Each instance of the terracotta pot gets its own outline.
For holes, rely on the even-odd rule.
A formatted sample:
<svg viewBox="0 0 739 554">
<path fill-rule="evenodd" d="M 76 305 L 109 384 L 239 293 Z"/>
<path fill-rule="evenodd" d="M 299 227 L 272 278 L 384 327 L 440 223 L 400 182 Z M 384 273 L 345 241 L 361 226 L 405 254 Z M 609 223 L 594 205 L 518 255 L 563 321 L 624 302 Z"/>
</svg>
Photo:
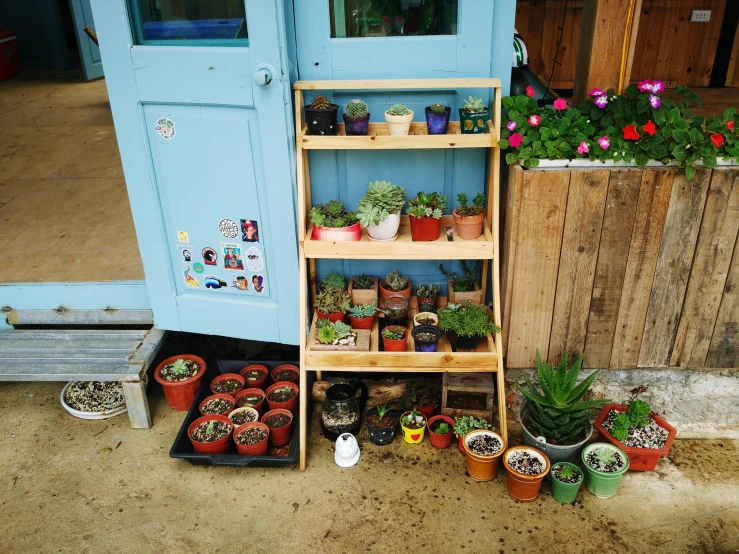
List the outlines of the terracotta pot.
<svg viewBox="0 0 739 554">
<path fill-rule="evenodd" d="M 282 364 L 277 366 L 272 370 L 271 375 L 274 382 L 285 381 L 298 384 L 299 379 L 300 371 L 298 367 L 292 364 Z M 292 372 L 292 376 L 288 378 L 276 379 L 275 376 L 278 371 L 283 371 L 288 370 Z"/>
<path fill-rule="evenodd" d="M 465 450 L 467 470 L 470 476 L 473 480 L 481 482 L 493 480 L 496 475 L 500 459 L 504 452 L 506 445 L 501 435 L 489 430 L 478 429 L 471 431 L 464 436 L 462 443 Z M 498 438 L 502 445 L 501 450 L 496 454 L 487 456 L 476 454 L 468 449 L 467 442 L 477 434 L 488 434 L 493 435 Z"/>
<path fill-rule="evenodd" d="M 203 359 L 194 355 L 184 354 L 170 357 L 164 360 L 156 367 L 154 374 L 155 380 L 162 385 L 168 404 L 173 409 L 183 411 L 188 410 L 193 402 L 200 386 L 202 379 L 207 367 Z M 177 382 L 169 382 L 160 377 L 160 371 L 167 365 L 176 361 L 178 359 L 182 359 L 195 362 L 200 366 L 198 373 L 188 380 Z"/>
<path fill-rule="evenodd" d="M 262 389 L 263 391 L 266 386 L 267 379 L 269 375 L 269 370 L 266 366 L 259 364 L 252 364 L 247 366 L 238 373 L 245 378 L 245 387 Z M 245 377 L 247 373 L 252 371 L 258 371 L 263 375 L 259 379 L 253 380 L 249 380 Z"/>
<path fill-rule="evenodd" d="M 221 414 L 227 416 L 233 409 L 235 405 L 235 400 L 231 395 L 225 394 L 215 394 L 205 398 L 199 405 L 199 410 L 202 416 L 207 414 L 203 414 L 203 406 L 213 399 L 222 399 L 227 401 L 231 403 L 231 407 L 225 414 Z M 207 415 L 213 415 L 212 413 Z"/>
<path fill-rule="evenodd" d="M 258 422 L 248 422 L 236 428 L 233 434 L 234 440 L 238 453 L 242 455 L 259 456 L 265 456 L 267 452 L 270 430 L 264 423 Z M 250 445 L 242 445 L 236 442 L 236 437 L 250 428 L 257 428 L 266 430 L 268 434 L 267 437 L 258 443 Z"/>
<path fill-rule="evenodd" d="M 445 449 L 449 447 L 452 441 L 454 425 L 454 420 L 448 416 L 442 415 L 437 415 L 428 419 L 427 424 L 430 440 L 433 446 L 439 449 Z M 445 434 L 437 433 L 432 430 L 435 423 L 446 422 L 450 427 L 451 431 Z"/>
<path fill-rule="evenodd" d="M 261 417 L 261 421 L 266 424 L 266 420 L 270 417 L 279 414 L 288 416 L 290 420 L 286 425 L 278 428 L 270 428 L 269 442 L 274 446 L 281 446 L 288 443 L 291 437 L 291 427 L 293 419 L 293 415 L 289 410 L 283 409 L 275 409 L 269 411 Z"/>
<path fill-rule="evenodd" d="M 410 280 L 407 287 L 401 291 L 393 291 L 386 287 L 386 283 L 383 279 L 380 284 L 380 295 L 383 300 L 387 299 L 387 297 L 393 294 L 400 294 L 406 297 L 406 298 L 410 298 L 411 294 L 411 285 Z"/>
<path fill-rule="evenodd" d="M 475 216 L 461 216 L 456 209 L 453 214 L 457 235 L 460 238 L 467 240 L 474 240 L 481 236 L 485 215 L 485 211 Z"/>
<path fill-rule="evenodd" d="M 263 400 L 252 406 L 248 406 L 253 408 L 260 414 L 262 413 L 265 399 L 266 398 L 265 391 L 255 388 L 250 388 L 248 389 L 244 389 L 236 394 L 234 398 L 236 402 L 236 406 L 241 407 L 239 404 L 239 399 L 244 396 L 252 394 L 258 394 Z"/>
<path fill-rule="evenodd" d="M 342 312 L 330 314 L 326 314 L 317 310 L 316 311 L 316 315 L 318 319 L 327 319 L 334 323 L 338 321 L 345 322 L 346 320 L 346 313 Z"/>
<path fill-rule="evenodd" d="M 298 401 L 299 387 L 295 383 L 285 381 L 281 382 L 277 382 L 267 388 L 266 393 L 267 402 L 270 410 L 279 409 L 285 409 L 290 411 L 295 417 L 298 407 Z M 296 393 L 293 398 L 285 402 L 278 402 L 270 400 L 270 393 L 276 389 L 285 386 L 290 386 Z"/>
<path fill-rule="evenodd" d="M 382 335 L 384 351 L 401 352 L 405 352 L 407 343 L 408 333 L 407 329 L 405 329 L 404 339 L 395 340 L 389 339 Z"/>
<path fill-rule="evenodd" d="M 230 380 L 237 380 L 240 384 L 240 388 L 234 392 L 224 393 L 223 394 L 227 394 L 233 398 L 239 391 L 243 389 L 245 383 L 245 379 L 241 375 L 234 373 L 224 373 L 213 379 L 210 384 L 211 391 L 215 394 L 222 394 L 213 389 L 214 385 L 221 381 Z"/>
<path fill-rule="evenodd" d="M 208 415 L 198 418 L 189 425 L 188 430 L 188 436 L 196 453 L 205 454 L 225 454 L 228 452 L 229 442 L 233 432 L 233 424 L 226 416 L 220 415 Z M 212 421 L 220 421 L 228 424 L 230 428 L 228 435 L 217 441 L 205 443 L 194 440 L 191 435 L 195 428 L 202 423 Z"/>
<path fill-rule="evenodd" d="M 374 323 L 375 319 L 375 315 L 362 318 L 358 318 L 351 315 L 349 315 L 350 325 L 351 329 L 361 329 L 372 330 Z"/>
<path fill-rule="evenodd" d="M 431 241 L 435 241 L 439 239 L 441 228 L 441 220 L 433 217 L 416 217 L 411 215 L 409 217 L 412 239 L 415 241 L 422 241 L 426 242 Z"/>
<path fill-rule="evenodd" d="M 313 228 L 312 239 L 315 240 L 338 242 L 359 241 L 361 238 L 361 226 L 358 222 L 350 226 L 338 228 L 331 228 L 314 225 Z"/>
<path fill-rule="evenodd" d="M 516 446 L 508 449 L 503 459 L 504 465 L 508 473 L 507 482 L 507 488 L 510 496 L 517 500 L 524 502 L 534 501 L 537 497 L 543 480 L 549 471 L 550 467 L 550 462 L 544 453 L 537 449 L 526 446 Z M 543 462 L 545 466 L 543 471 L 536 475 L 525 475 L 516 471 L 509 465 L 508 460 L 509 456 L 514 452 L 524 450 L 535 456 Z"/>
</svg>

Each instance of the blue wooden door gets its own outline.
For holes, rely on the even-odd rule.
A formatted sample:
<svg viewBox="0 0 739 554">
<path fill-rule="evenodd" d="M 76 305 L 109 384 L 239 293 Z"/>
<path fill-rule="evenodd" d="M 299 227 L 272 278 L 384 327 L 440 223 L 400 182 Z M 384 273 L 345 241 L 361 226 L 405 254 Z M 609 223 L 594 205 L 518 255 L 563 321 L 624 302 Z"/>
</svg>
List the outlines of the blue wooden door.
<svg viewBox="0 0 739 554">
<path fill-rule="evenodd" d="M 223 2 L 167 0 L 93 0 L 93 6 L 115 126 L 155 322 L 160 328 L 292 344 L 298 344 L 298 274 L 294 192 L 294 156 L 282 3 L 277 0 L 227 0 Z"/>
<path fill-rule="evenodd" d="M 75 27 L 75 32 L 77 40 L 83 72 L 86 80 L 91 80 L 103 77 L 103 70 L 102 61 L 99 48 L 87 35 L 83 30 L 88 26 L 94 31 L 97 29 L 93 20 L 92 11 L 90 0 L 70 0 L 70 6 L 72 11 Z"/>
</svg>

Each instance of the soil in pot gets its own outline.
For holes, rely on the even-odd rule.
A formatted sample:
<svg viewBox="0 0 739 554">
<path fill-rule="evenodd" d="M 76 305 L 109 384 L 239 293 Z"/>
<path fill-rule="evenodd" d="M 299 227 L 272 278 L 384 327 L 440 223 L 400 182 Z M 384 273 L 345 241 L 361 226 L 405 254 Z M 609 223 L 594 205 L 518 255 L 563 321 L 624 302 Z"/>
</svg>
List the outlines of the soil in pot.
<svg viewBox="0 0 739 554">
<path fill-rule="evenodd" d="M 200 357 L 188 354 L 181 354 L 163 360 L 156 368 L 154 374 L 155 380 L 162 385 L 169 406 L 173 409 L 183 411 L 188 410 L 194 401 L 196 393 L 200 387 L 206 368 L 206 363 Z"/>
<path fill-rule="evenodd" d="M 200 366 L 198 363 L 192 360 L 183 360 L 184 364 L 177 365 L 178 360 L 167 364 L 159 372 L 159 376 L 164 380 L 168 382 L 175 383 L 185 381 L 192 378 L 198 373 Z"/>
<path fill-rule="evenodd" d="M 488 430 L 473 430 L 466 434 L 462 442 L 466 457 L 466 462 L 467 472 L 473 480 L 481 482 L 493 480 L 496 475 L 499 461 L 504 452 L 505 446 L 504 442 L 501 436 Z"/>
<path fill-rule="evenodd" d="M 287 402 L 292 399 L 297 395 L 295 391 L 292 387 L 286 386 L 284 387 L 279 387 L 270 392 L 268 399 L 271 401 L 281 403 Z"/>
<path fill-rule="evenodd" d="M 92 413 L 99 412 L 104 412 L 116 409 L 125 404 L 125 399 L 122 384 L 119 382 L 104 382 L 82 381 L 71 383 L 67 388 L 64 395 L 64 400 L 68 406 L 75 410 Z"/>
<path fill-rule="evenodd" d="M 283 427 L 291 422 L 292 418 L 284 414 L 279 413 L 264 419 L 264 422 L 270 429 L 275 428 L 279 428 Z"/>
<path fill-rule="evenodd" d="M 427 418 L 418 412 L 414 413 L 410 411 L 403 413 L 400 420 L 404 440 L 410 444 L 417 444 L 422 442 L 427 421 Z"/>
<path fill-rule="evenodd" d="M 424 325 L 436 326 L 438 322 L 438 320 L 434 318 L 432 318 L 428 316 L 423 316 L 421 317 L 416 317 L 415 321 L 419 326 Z"/>
<path fill-rule="evenodd" d="M 445 449 L 449 447 L 453 438 L 454 422 L 450 417 L 442 415 L 432 417 L 428 421 L 427 427 L 428 425 L 430 439 L 433 446 L 439 449 Z"/>
<path fill-rule="evenodd" d="M 206 421 L 195 427 L 190 436 L 194 440 L 201 443 L 210 443 L 218 441 L 228 436 L 232 427 L 227 423 L 220 421 Z"/>
<path fill-rule="evenodd" d="M 256 392 L 243 391 L 247 393 L 242 395 L 236 399 L 236 403 L 238 407 L 256 407 L 263 402 L 264 398 L 264 394 L 259 394 Z"/>
<path fill-rule="evenodd" d="M 608 443 L 592 443 L 583 450 L 581 455 L 587 474 L 587 488 L 595 496 L 601 498 L 610 498 L 617 493 L 622 475 L 629 469 L 629 459 L 623 451 Z"/>
<path fill-rule="evenodd" d="M 235 441 L 238 444 L 245 446 L 257 444 L 265 440 L 268 436 L 268 431 L 260 428 L 250 428 L 243 431 L 236 436 Z"/>
<path fill-rule="evenodd" d="M 291 425 L 293 418 L 291 414 L 288 410 L 278 409 L 269 412 L 263 416 L 262 421 L 270 430 L 269 437 L 270 443 L 274 446 L 281 446 L 290 442 L 290 435 Z"/>
<path fill-rule="evenodd" d="M 272 373 L 272 378 L 274 382 L 283 382 L 281 381 L 297 383 L 299 376 L 299 370 L 296 366 L 290 365 L 282 365 L 275 368 Z"/>
<path fill-rule="evenodd" d="M 502 450 L 503 446 L 502 442 L 495 436 L 488 434 L 478 434 L 473 437 L 466 443 L 469 450 L 478 455 L 483 456 L 491 456 L 497 454 Z"/>
<path fill-rule="evenodd" d="M 645 427 L 629 429 L 629 435 L 625 440 L 620 441 L 624 446 L 632 448 L 643 448 L 661 450 L 665 445 L 669 435 L 668 431 L 660 426 L 650 417 L 649 422 Z M 612 434 L 614 418 L 621 412 L 614 410 L 610 410 L 602 423 L 603 428 L 607 431 Z"/>
<path fill-rule="evenodd" d="M 260 365 L 250 365 L 243 369 L 239 374 L 245 379 L 245 388 L 259 388 L 263 389 L 266 383 L 267 378 L 269 374 L 269 371 L 267 367 Z"/>
<path fill-rule="evenodd" d="M 613 452 L 613 458 L 609 461 L 603 462 L 599 461 L 596 451 L 598 449 L 591 449 L 585 456 L 585 461 L 589 467 L 603 473 L 616 473 L 620 471 L 624 468 L 626 463 L 623 456 L 617 452 Z"/>
<path fill-rule="evenodd" d="M 567 504 L 574 502 L 577 495 L 578 491 L 584 480 L 583 472 L 573 464 L 565 462 L 560 462 L 553 465 L 551 471 L 551 485 L 553 497 L 560 503 Z"/>
<path fill-rule="evenodd" d="M 581 472 L 574 471 L 566 472 L 565 471 L 566 475 L 563 474 L 563 470 L 567 467 L 563 464 L 558 464 L 553 467 L 551 471 L 552 477 L 558 481 L 567 484 L 576 484 L 582 482 L 583 476 Z"/>
<path fill-rule="evenodd" d="M 239 427 L 238 426 L 257 420 L 257 414 L 251 411 L 237 411 L 231 418 L 235 426 Z"/>
<path fill-rule="evenodd" d="M 241 382 L 235 379 L 224 379 L 212 384 L 211 387 L 213 391 L 218 394 L 229 394 L 234 393 L 240 390 L 244 386 Z"/>
<path fill-rule="evenodd" d="M 202 405 L 200 410 L 203 415 L 212 415 L 216 414 L 221 415 L 227 415 L 232 409 L 234 405 L 234 401 L 229 401 L 223 398 L 216 397 L 209 400 Z"/>
</svg>

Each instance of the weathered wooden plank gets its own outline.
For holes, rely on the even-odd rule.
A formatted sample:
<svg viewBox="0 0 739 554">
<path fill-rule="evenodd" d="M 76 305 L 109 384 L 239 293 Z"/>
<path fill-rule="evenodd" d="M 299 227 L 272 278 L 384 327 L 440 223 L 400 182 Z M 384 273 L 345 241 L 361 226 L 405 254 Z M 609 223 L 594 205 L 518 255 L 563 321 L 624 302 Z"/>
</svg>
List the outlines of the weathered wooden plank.
<svg viewBox="0 0 739 554">
<path fill-rule="evenodd" d="M 14 325 L 143 325 L 153 325 L 153 318 L 151 310 L 17 310 L 13 309 L 6 313 L 9 324 Z"/>
<path fill-rule="evenodd" d="M 130 383 L 128 382 L 123 382 L 123 389 L 126 401 L 127 410 L 132 428 L 147 429 L 151 428 L 152 424 L 150 412 L 146 394 L 146 389 L 144 381 Z"/>
<path fill-rule="evenodd" d="M 139 369 L 128 364 L 76 363 L 41 363 L 29 364 L 8 363 L 4 360 L 0 360 L 0 381 L 58 381 L 81 380 L 104 381 L 139 381 Z"/>
<path fill-rule="evenodd" d="M 739 170 L 715 170 L 712 175 L 686 295 L 670 362 L 672 366 L 704 368 L 717 317 L 739 227 Z"/>
<path fill-rule="evenodd" d="M 706 363 L 707 367 L 724 368 L 739 368 L 739 239 L 735 244 L 732 260 L 727 278 L 721 303 L 712 338 Z"/>
<path fill-rule="evenodd" d="M 65 350 L 43 349 L 36 349 L 32 350 L 20 348 L 6 349 L 1 352 L 3 363 L 17 362 L 20 363 L 47 363 L 54 360 L 61 362 L 74 360 L 74 363 L 111 363 L 115 362 L 123 364 L 127 363 L 127 358 L 131 351 L 126 349 L 110 349 L 106 350 L 98 349 Z"/>
<path fill-rule="evenodd" d="M 652 284 L 675 172 L 668 169 L 643 170 L 642 179 L 624 278 L 611 356 L 610 368 L 633 368 L 637 365 Z"/>
<path fill-rule="evenodd" d="M 108 340 L 127 340 L 132 342 L 143 340 L 147 333 L 145 330 L 101 330 L 97 329 L 91 330 L 67 329 L 50 330 L 36 329 L 19 329 L 0 333 L 0 341 L 33 340 L 41 340 L 72 341 L 80 339 L 99 340 L 103 339 Z"/>
<path fill-rule="evenodd" d="M 708 169 L 699 169 L 694 179 L 689 181 L 683 172 L 677 173 L 674 180 L 671 196 L 650 297 L 638 362 L 638 367 L 665 367 L 669 363 L 687 287 L 689 277 L 712 171 Z"/>
<path fill-rule="evenodd" d="M 578 170 L 571 173 L 558 273 L 548 356 L 550 364 L 558 362 L 567 351 L 573 359 L 582 354 L 585 344 L 587 324 L 593 287 L 593 283 L 598 255 L 610 170 Z"/>
<path fill-rule="evenodd" d="M 163 343 L 166 336 L 166 331 L 157 329 L 152 327 L 147 334 L 139 346 L 138 346 L 133 354 L 129 356 L 129 364 L 139 364 L 145 372 L 159 351 Z"/>
<path fill-rule="evenodd" d="M 520 206 L 520 220 L 518 224 L 518 235 L 509 316 L 510 322 L 507 365 L 512 368 L 526 368 L 535 366 L 535 354 L 537 347 L 542 352 L 548 352 L 560 252 L 570 175 L 570 171 L 524 171 L 523 187 Z"/>
<path fill-rule="evenodd" d="M 59 353 L 69 353 L 78 351 L 93 352 L 100 351 L 117 352 L 125 356 L 133 352 L 141 342 L 140 340 L 103 340 L 95 339 L 89 340 L 83 339 L 65 340 L 49 339 L 51 340 L 23 339 L 19 340 L 0 340 L 0 357 L 8 356 L 12 352 L 19 352 L 23 351 L 31 353 L 45 351 L 51 351 Z"/>
<path fill-rule="evenodd" d="M 627 170 L 611 170 L 597 262 L 590 305 L 584 353 L 583 366 L 589 368 L 608 368 L 611 354 L 629 249 L 642 176 L 642 171 Z"/>
<path fill-rule="evenodd" d="M 507 354 L 510 327 L 511 311 L 511 305 L 513 294 L 516 250 L 518 242 L 518 229 L 522 214 L 521 209 L 521 198 L 523 189 L 524 171 L 519 164 L 508 167 L 509 176 L 505 194 L 505 200 L 506 204 L 504 216 L 503 258 L 501 291 L 503 306 L 503 314 L 501 338 L 504 355 Z"/>
</svg>

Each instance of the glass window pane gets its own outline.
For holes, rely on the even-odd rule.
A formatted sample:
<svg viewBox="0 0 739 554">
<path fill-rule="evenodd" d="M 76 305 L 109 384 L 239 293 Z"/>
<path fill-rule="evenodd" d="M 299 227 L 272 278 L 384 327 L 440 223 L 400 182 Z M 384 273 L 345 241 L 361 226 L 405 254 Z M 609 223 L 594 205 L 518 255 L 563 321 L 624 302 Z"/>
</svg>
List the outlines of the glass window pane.
<svg viewBox="0 0 739 554">
<path fill-rule="evenodd" d="M 331 14 L 331 37 L 336 38 L 440 35 L 457 35 L 457 23 L 458 0 L 328 0 Z"/>
<path fill-rule="evenodd" d="M 245 10 L 245 0 L 130 0 L 130 8 L 135 40 L 137 44 L 161 45 L 234 46 L 242 46 L 248 43 Z"/>
</svg>

